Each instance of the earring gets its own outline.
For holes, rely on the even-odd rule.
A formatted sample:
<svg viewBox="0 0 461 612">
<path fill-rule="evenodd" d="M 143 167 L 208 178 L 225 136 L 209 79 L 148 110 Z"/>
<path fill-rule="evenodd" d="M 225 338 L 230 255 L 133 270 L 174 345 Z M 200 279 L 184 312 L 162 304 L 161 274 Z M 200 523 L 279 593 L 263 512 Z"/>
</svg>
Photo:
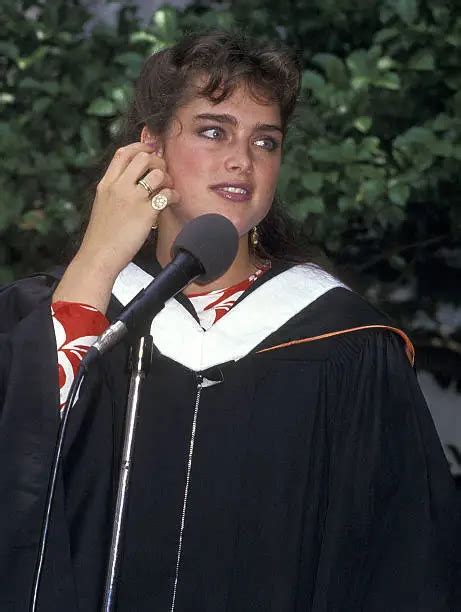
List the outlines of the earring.
<svg viewBox="0 0 461 612">
<path fill-rule="evenodd" d="M 257 227 L 258 226 L 254 226 L 251 231 L 250 238 L 251 243 L 254 250 L 255 250 L 259 243 L 259 233 Z"/>
</svg>

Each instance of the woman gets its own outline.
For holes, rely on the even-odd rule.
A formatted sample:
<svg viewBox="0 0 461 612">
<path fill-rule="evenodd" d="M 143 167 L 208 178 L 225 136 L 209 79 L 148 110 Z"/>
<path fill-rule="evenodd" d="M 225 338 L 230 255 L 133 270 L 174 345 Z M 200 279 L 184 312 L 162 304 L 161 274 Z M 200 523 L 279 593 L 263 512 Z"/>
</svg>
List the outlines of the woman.
<svg viewBox="0 0 461 612">
<path fill-rule="evenodd" d="M 172 48 L 152 56 L 143 68 L 119 147 L 99 183 L 88 226 L 80 248 L 60 280 L 48 275 L 18 282 L 0 294 L 4 325 L 2 332 L 2 382 L 3 524 L 1 610 L 27 609 L 60 402 L 64 403 L 78 360 L 119 309 L 170 260 L 171 244 L 186 221 L 208 212 L 218 212 L 234 222 L 240 236 L 237 259 L 221 278 L 205 286 L 190 285 L 177 300 L 171 300 L 151 325 L 156 351 L 143 393 L 117 610 L 325 612 L 455 611 L 453 542 L 456 519 L 453 483 L 410 364 L 411 343 L 368 304 L 316 265 L 289 263 L 295 258 L 272 210 L 285 133 L 299 90 L 299 68 L 289 52 L 224 32 L 189 36 Z M 88 375 L 72 415 L 59 482 L 40 597 L 42 610 L 97 610 L 100 605 L 118 469 L 127 385 L 127 343 L 107 354 Z M 60 401 L 58 397 L 56 342 L 58 346 Z M 152 226 L 157 227 L 155 242 L 148 240 Z"/>
</svg>

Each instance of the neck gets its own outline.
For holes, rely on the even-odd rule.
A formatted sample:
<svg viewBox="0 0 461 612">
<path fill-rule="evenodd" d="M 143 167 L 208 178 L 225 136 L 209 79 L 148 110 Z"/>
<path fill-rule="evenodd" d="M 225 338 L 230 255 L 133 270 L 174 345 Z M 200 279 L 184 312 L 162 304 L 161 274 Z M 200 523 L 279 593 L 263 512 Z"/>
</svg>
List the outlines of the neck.
<svg viewBox="0 0 461 612">
<path fill-rule="evenodd" d="M 196 293 L 205 293 L 211 291 L 228 287 L 238 283 L 252 274 L 256 269 L 255 258 L 251 256 L 248 246 L 248 236 L 246 234 L 240 238 L 236 257 L 233 263 L 227 271 L 220 277 L 212 282 L 205 284 L 191 283 L 184 291 L 185 295 Z M 158 261 L 163 269 L 171 260 L 171 248 L 177 234 L 176 232 L 160 231 L 157 236 L 156 255 Z"/>
</svg>

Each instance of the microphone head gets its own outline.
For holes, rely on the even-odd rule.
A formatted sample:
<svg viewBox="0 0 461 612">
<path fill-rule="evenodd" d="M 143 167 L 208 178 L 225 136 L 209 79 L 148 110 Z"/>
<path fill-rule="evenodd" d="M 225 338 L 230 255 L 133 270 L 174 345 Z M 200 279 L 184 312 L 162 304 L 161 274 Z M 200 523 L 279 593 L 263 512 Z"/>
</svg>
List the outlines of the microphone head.
<svg viewBox="0 0 461 612">
<path fill-rule="evenodd" d="M 174 258 L 180 250 L 187 251 L 200 262 L 204 271 L 195 281 L 201 284 L 205 284 L 218 278 L 224 274 L 234 261 L 238 248 L 239 236 L 233 223 L 223 216 L 215 213 L 209 213 L 196 217 L 185 225 L 177 237 L 171 250 Z"/>
</svg>

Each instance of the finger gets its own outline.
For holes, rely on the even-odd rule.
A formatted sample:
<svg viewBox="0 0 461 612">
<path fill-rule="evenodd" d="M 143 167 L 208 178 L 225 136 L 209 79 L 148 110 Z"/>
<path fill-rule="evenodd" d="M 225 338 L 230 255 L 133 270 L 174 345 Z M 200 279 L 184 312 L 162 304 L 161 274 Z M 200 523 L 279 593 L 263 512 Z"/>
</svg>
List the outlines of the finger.
<svg viewBox="0 0 461 612">
<path fill-rule="evenodd" d="M 145 143 L 135 142 L 120 148 L 116 151 L 107 169 L 101 182 L 104 182 L 110 184 L 119 178 L 133 159 L 141 152 L 152 153 L 152 147 L 151 147 Z"/>
<path fill-rule="evenodd" d="M 164 171 L 166 167 L 165 161 L 154 153 L 150 152 L 141 151 L 132 159 L 120 177 L 120 180 L 126 181 L 126 184 L 132 185 L 137 183 L 140 178 L 145 178 L 145 176 L 149 171 L 157 169 Z"/>
<path fill-rule="evenodd" d="M 137 181 L 137 189 L 144 189 L 144 196 L 147 191 L 149 199 L 150 199 L 160 191 L 164 186 L 163 184 L 164 174 L 160 169 L 156 169 L 141 179 Z"/>
<path fill-rule="evenodd" d="M 173 183 L 171 178 L 169 174 L 165 171 L 159 168 L 155 168 L 149 172 L 142 177 L 151 187 L 155 191 L 165 187 L 173 188 Z"/>
</svg>

